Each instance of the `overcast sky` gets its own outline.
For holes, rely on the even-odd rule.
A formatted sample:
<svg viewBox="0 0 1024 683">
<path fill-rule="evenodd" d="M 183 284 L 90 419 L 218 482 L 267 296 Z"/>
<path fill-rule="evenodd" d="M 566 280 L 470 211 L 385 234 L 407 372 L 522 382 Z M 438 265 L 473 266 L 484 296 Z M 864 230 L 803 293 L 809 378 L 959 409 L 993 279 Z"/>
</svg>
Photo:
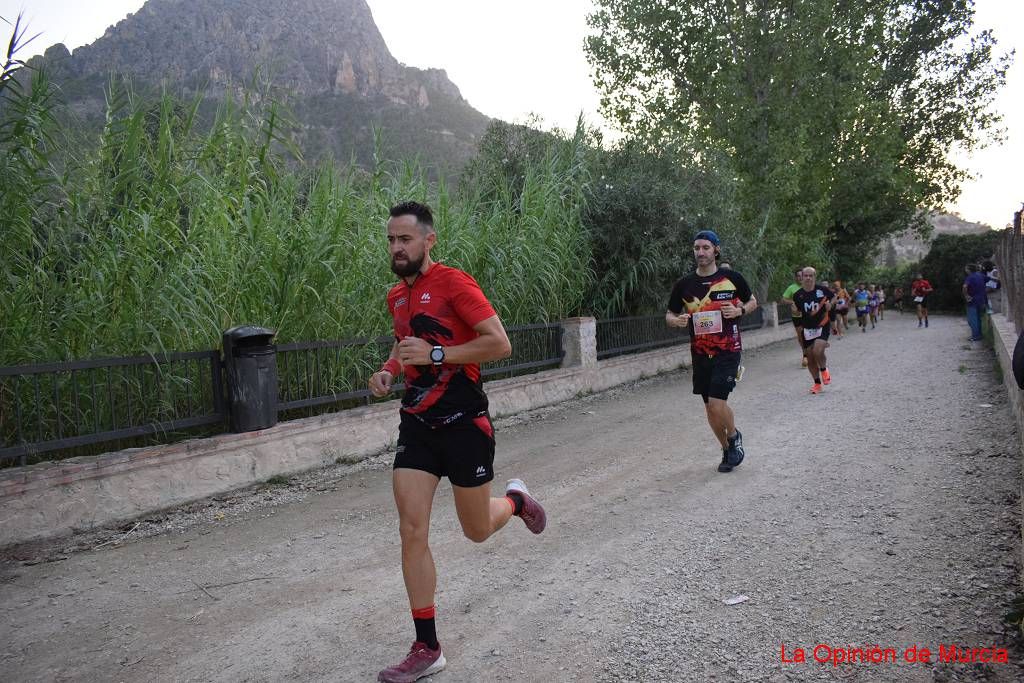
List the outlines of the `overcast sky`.
<svg viewBox="0 0 1024 683">
<path fill-rule="evenodd" d="M 590 122 L 599 124 L 598 97 L 592 86 L 582 47 L 591 0 L 520 0 L 502 3 L 473 0 L 367 0 L 378 26 L 395 58 L 411 66 L 443 68 L 473 106 L 487 115 L 511 121 L 523 121 L 537 114 L 547 125 L 571 129 L 581 110 Z M 973 157 L 961 159 L 961 164 L 980 177 L 966 184 L 960 202 L 949 208 L 966 218 L 1003 228 L 1024 202 L 1019 159 L 1024 158 L 1024 37 L 1024 0 L 976 0 L 977 27 L 992 28 L 1003 50 L 1018 48 L 1018 58 L 1009 73 L 1007 86 L 997 99 L 997 109 L 1003 114 L 1008 136 L 1004 143 L 975 153 Z M 0 17 L 12 21 L 22 9 L 30 23 L 30 32 L 43 34 L 19 56 L 26 58 L 60 41 L 72 50 L 101 36 L 105 30 L 145 4 L 141 0 L 0 0 Z M 0 33 L 6 45 L 10 28 Z"/>
</svg>

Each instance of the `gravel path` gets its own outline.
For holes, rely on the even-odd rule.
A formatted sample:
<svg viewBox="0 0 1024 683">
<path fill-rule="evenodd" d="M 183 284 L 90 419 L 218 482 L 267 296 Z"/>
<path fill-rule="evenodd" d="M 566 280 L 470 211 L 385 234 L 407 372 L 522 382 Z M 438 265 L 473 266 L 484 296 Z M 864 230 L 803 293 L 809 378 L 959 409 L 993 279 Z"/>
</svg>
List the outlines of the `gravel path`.
<svg viewBox="0 0 1024 683">
<path fill-rule="evenodd" d="M 876 330 L 834 341 L 829 355 L 834 384 L 812 397 L 793 341 L 746 355 L 744 379 L 731 401 L 747 445 L 747 461 L 730 475 L 715 472 L 720 455 L 684 371 L 499 422 L 498 477 L 522 476 L 549 510 L 549 530 L 535 538 L 517 521 L 481 546 L 460 536 L 447 483 L 440 488 L 432 528 L 432 547 L 439 571 L 439 632 L 450 666 L 435 681 L 926 681 L 1024 681 L 1021 651 L 1001 621 L 1018 591 L 1020 454 L 991 351 L 967 344 L 963 320 L 936 317 L 930 329 L 918 330 L 911 316 L 890 315 Z M 240 492 L 124 527 L 8 551 L 0 564 L 1 679 L 13 681 L 366 681 L 406 651 L 412 634 L 399 565 L 397 522 L 390 490 L 389 455 L 352 466 L 330 468 L 292 479 L 287 485 Z M 824 664 L 812 661 L 818 643 L 837 648 L 893 648 L 899 662 Z M 1006 648 L 1009 663 L 938 663 L 938 645 Z M 932 649 L 932 663 L 906 663 L 904 653 L 912 645 Z M 791 661 L 803 647 L 808 662 L 782 662 L 782 647 Z"/>
</svg>

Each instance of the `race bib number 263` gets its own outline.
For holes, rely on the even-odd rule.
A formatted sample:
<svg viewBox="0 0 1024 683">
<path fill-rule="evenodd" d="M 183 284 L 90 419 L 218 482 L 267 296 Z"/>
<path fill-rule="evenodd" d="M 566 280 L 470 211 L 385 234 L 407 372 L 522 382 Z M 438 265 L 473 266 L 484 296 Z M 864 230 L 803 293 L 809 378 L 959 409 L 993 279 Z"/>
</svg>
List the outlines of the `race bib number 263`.
<svg viewBox="0 0 1024 683">
<path fill-rule="evenodd" d="M 710 311 L 700 311 L 693 314 L 692 317 L 694 328 L 695 335 L 701 335 L 721 332 L 723 328 L 723 321 L 721 311 L 716 310 Z"/>
</svg>

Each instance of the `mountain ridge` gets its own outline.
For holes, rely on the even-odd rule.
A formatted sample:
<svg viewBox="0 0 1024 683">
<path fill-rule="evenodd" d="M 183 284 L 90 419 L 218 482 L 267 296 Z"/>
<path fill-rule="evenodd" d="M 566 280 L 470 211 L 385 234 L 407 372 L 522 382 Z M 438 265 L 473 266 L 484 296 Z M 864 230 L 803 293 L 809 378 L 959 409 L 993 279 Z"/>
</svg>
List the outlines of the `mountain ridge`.
<svg viewBox="0 0 1024 683">
<path fill-rule="evenodd" d="M 297 142 L 309 158 L 354 156 L 363 163 L 372 159 L 373 127 L 382 127 L 400 156 L 429 156 L 431 161 L 458 166 L 470 158 L 491 119 L 471 107 L 443 69 L 422 69 L 401 64 L 390 52 L 365 0 L 281 0 L 272 4 L 255 0 L 207 0 L 200 4 L 181 0 L 148 0 L 139 10 L 109 27 L 98 40 L 71 51 L 58 42 L 28 64 L 47 66 L 55 80 L 69 96 L 67 104 L 80 115 L 93 119 L 102 116 L 105 106 L 102 87 L 114 73 L 154 87 L 177 88 L 215 98 L 241 94 L 258 73 L 286 96 L 298 122 Z"/>
</svg>

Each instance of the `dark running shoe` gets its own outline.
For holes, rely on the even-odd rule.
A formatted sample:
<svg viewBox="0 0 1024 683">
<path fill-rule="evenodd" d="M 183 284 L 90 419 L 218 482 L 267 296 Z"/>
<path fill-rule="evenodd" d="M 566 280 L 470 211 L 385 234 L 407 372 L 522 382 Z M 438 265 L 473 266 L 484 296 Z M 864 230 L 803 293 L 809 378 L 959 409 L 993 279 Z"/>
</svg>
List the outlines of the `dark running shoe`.
<svg viewBox="0 0 1024 683">
<path fill-rule="evenodd" d="M 741 432 L 737 429 L 735 438 L 729 439 L 729 446 L 726 451 L 729 465 L 732 469 L 741 464 L 745 456 Z"/>
<path fill-rule="evenodd" d="M 396 665 L 380 671 L 377 680 L 382 683 L 412 683 L 420 678 L 430 675 L 442 670 L 446 666 L 446 661 L 440 647 L 436 650 L 432 650 L 424 643 L 418 641 L 413 643 L 409 653 L 403 661 Z"/>
<path fill-rule="evenodd" d="M 540 534 L 546 528 L 546 514 L 542 505 L 531 496 L 522 480 L 518 479 L 510 479 L 506 486 L 506 495 L 513 493 L 518 494 L 522 501 L 522 508 L 518 516 L 522 519 L 529 530 L 535 534 Z"/>
<path fill-rule="evenodd" d="M 723 449 L 722 461 L 718 466 L 718 472 L 723 473 L 727 473 L 732 471 L 733 467 L 729 463 L 729 449 Z"/>
</svg>

